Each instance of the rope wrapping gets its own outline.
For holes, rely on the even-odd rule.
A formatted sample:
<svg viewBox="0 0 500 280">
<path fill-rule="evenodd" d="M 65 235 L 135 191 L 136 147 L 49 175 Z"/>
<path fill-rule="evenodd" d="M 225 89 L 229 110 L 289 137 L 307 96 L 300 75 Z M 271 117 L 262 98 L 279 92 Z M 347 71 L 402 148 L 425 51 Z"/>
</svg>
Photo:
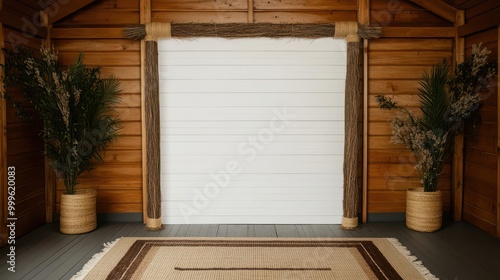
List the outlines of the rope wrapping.
<svg viewBox="0 0 500 280">
<path fill-rule="evenodd" d="M 152 23 L 147 23 L 145 24 L 146 34 L 147 34 L 144 39 L 147 41 L 156 41 L 161 38 L 171 38 L 171 24 L 168 22 L 150 22 Z"/>
<path fill-rule="evenodd" d="M 334 38 L 345 38 L 346 36 L 354 34 L 354 35 L 358 33 L 358 26 L 357 22 L 351 21 L 349 22 L 337 22 L 335 23 L 335 27 Z"/>
</svg>

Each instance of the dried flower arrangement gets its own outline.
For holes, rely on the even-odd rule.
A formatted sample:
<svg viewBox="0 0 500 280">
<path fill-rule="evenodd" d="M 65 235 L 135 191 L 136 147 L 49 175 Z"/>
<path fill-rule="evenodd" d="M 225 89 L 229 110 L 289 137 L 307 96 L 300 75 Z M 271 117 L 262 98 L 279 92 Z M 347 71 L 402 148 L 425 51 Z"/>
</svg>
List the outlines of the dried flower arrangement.
<svg viewBox="0 0 500 280">
<path fill-rule="evenodd" d="M 446 60 L 433 66 L 430 72 L 425 72 L 420 83 L 419 93 L 421 116 L 416 115 L 407 109 L 399 106 L 390 98 L 383 96 L 375 96 L 381 109 L 395 109 L 399 111 L 391 119 L 392 136 L 391 142 L 397 144 L 405 144 L 415 155 L 417 160 L 415 168 L 420 171 L 422 185 L 425 192 L 432 192 L 437 190 L 439 177 L 446 159 L 450 154 L 454 136 L 462 132 L 464 120 L 471 118 L 476 126 L 478 118 L 477 111 L 481 102 L 487 95 L 490 89 L 490 80 L 496 73 L 496 64 L 488 61 L 489 51 L 485 48 L 481 49 L 481 44 L 472 46 L 472 54 L 455 67 L 454 75 L 450 75 L 450 66 Z"/>
<path fill-rule="evenodd" d="M 3 78 L 6 87 L 17 87 L 23 92 L 23 102 L 14 104 L 22 116 L 26 116 L 20 103 L 29 101 L 41 116 L 43 123 L 41 135 L 45 145 L 45 153 L 51 161 L 51 165 L 58 175 L 64 179 L 67 194 L 75 194 L 79 175 L 85 171 L 92 169 L 97 162 L 102 161 L 100 153 L 115 138 L 120 127 L 118 118 L 112 115 L 114 106 L 119 100 L 119 81 L 114 78 L 101 80 L 99 68 L 87 68 L 83 62 L 85 57 L 81 53 L 72 65 L 66 68 L 59 63 L 57 52 L 52 48 L 41 48 L 39 55 L 25 47 L 19 47 L 15 50 L 1 49 L 7 54 L 4 69 L 5 74 Z"/>
</svg>

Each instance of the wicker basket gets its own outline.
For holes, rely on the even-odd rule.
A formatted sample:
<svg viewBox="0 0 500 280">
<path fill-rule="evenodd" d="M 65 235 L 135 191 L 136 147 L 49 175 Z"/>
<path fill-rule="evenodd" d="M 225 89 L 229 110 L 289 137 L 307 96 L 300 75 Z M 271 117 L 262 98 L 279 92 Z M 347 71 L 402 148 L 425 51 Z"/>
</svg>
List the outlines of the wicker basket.
<svg viewBox="0 0 500 280">
<path fill-rule="evenodd" d="M 92 231 L 97 228 L 96 217 L 96 190 L 79 190 L 74 194 L 62 194 L 61 197 L 60 226 L 60 232 L 67 234 L 77 234 L 86 233 Z"/>
<path fill-rule="evenodd" d="M 442 195 L 441 191 L 431 192 L 424 192 L 423 188 L 416 188 L 407 190 L 406 211 L 406 223 L 407 227 L 413 230 L 423 232 L 433 232 L 439 230 L 442 225 Z"/>
</svg>

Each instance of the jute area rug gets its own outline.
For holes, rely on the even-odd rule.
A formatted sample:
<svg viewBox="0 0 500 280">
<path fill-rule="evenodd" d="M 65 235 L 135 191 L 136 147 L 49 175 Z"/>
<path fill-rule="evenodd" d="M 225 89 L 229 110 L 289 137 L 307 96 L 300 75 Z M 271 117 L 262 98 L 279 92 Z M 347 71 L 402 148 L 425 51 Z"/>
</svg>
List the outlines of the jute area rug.
<svg viewBox="0 0 500 280">
<path fill-rule="evenodd" d="M 215 279 L 312 279 L 316 280 L 329 279 L 412 279 L 437 279 L 395 239 L 379 238 L 362 239 L 328 238 L 309 239 L 269 238 L 122 238 L 105 245 L 104 250 L 93 257 L 73 279 L 181 279 L 185 280 L 200 279 L 206 280 Z"/>
</svg>

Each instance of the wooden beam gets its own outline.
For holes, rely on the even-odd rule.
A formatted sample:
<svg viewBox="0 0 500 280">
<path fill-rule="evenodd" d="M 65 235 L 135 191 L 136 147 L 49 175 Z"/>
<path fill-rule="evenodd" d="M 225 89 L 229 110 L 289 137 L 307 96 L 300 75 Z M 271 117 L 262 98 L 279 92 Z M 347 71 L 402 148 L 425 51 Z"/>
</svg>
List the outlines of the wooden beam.
<svg viewBox="0 0 500 280">
<path fill-rule="evenodd" d="M 115 27 L 108 28 L 55 28 L 51 29 L 51 38 L 54 39 L 121 39 L 125 38 L 123 32 L 123 28 Z"/>
<path fill-rule="evenodd" d="M 363 149 L 363 159 L 362 166 L 363 164 L 362 185 L 362 222 L 365 223 L 367 222 L 368 212 L 368 186 L 367 182 L 368 178 L 368 48 L 369 40 L 363 40 L 363 137 L 362 141 Z M 370 21 L 370 0 L 358 0 L 358 23 L 364 25 L 368 25 Z"/>
<path fill-rule="evenodd" d="M 382 30 L 382 38 L 454 38 L 456 34 L 456 27 L 383 27 Z"/>
<path fill-rule="evenodd" d="M 44 9 L 44 12 L 48 14 L 50 24 L 51 24 L 73 13 L 95 1 L 96 0 L 79 0 L 77 1 L 65 1 L 62 3 L 56 1 L 52 4 Z"/>
<path fill-rule="evenodd" d="M 1 155 L 0 160 L 0 205 L 1 208 L 0 213 L 0 227 L 0 246 L 5 246 L 7 239 L 7 228 L 5 223 L 7 220 L 7 206 L 6 208 L 7 198 L 6 194 L 7 188 L 6 186 L 7 182 L 7 156 L 6 113 L 6 100 L 0 95 L 0 151 Z M 4 48 L 4 34 L 3 25 L 4 24 L 0 23 L 0 48 Z M 0 50 L 0 64 L 4 64 L 5 60 L 4 57 L 4 53 Z M 3 94 L 3 80 L 0 78 L 0 93 Z M 0 67 L 0 77 L 3 77 L 3 68 Z"/>
<path fill-rule="evenodd" d="M 500 237 L 500 171 L 500 134 L 497 129 L 497 185 L 497 201 L 496 199 L 497 205 L 496 218 L 497 231 L 496 233 L 497 237 Z M 498 50 L 497 62 L 500 60 L 500 26 L 497 27 L 498 31 L 498 37 L 499 39 L 497 40 Z M 497 76 L 497 96 L 500 96 L 500 80 Z M 498 114 L 497 118 L 499 119 L 497 121 L 498 129 L 500 129 L 500 114 Z M 500 98 L 497 98 L 497 112 L 500 107 Z"/>
<path fill-rule="evenodd" d="M 45 203 L 46 219 L 46 223 L 54 223 L 54 215 L 56 211 L 56 176 L 54 171 L 51 166 L 49 158 L 45 155 Z M 47 35 L 46 39 L 42 41 L 42 45 L 46 48 L 51 48 L 52 44 L 51 37 L 51 30 L 52 26 L 49 24 L 48 15 L 44 11 L 40 11 L 40 18 L 42 23 L 47 30 Z"/>
<path fill-rule="evenodd" d="M 455 136 L 454 141 L 452 168 L 452 185 L 453 207 L 453 219 L 456 221 L 462 221 L 463 203 L 464 160 L 464 135 L 462 134 Z M 464 37 L 459 37 L 457 32 L 455 37 L 454 66 L 464 61 L 465 54 Z M 465 14 L 463 10 L 459 10 L 456 15 L 455 26 L 457 28 L 465 23 Z"/>
<path fill-rule="evenodd" d="M 499 17 L 497 13 L 492 13 L 494 14 L 489 14 L 478 18 L 459 27 L 458 28 L 457 33 L 458 31 L 458 36 L 463 37 L 485 30 L 496 27 L 496 26 L 500 25 L 500 15 Z"/>
<path fill-rule="evenodd" d="M 147 186 L 147 174 L 148 176 L 147 167 L 147 149 L 146 151 L 147 144 L 146 121 L 145 96 L 145 66 L 144 62 L 146 58 L 146 48 L 145 41 L 141 39 L 141 126 L 142 158 L 142 182 L 143 204 L 143 222 L 147 223 L 148 219 L 147 212 L 147 203 L 148 199 Z M 151 0 L 140 0 L 140 23 L 143 24 L 151 22 Z"/>
<path fill-rule="evenodd" d="M 4 9 L 0 9 L 0 19 L 1 23 L 12 28 L 20 31 L 28 37 L 37 36 L 43 38 L 47 37 L 47 32 L 46 28 L 42 26 L 38 26 L 34 23 L 32 18 L 30 18 L 9 12 Z"/>
<path fill-rule="evenodd" d="M 409 0 L 416 4 L 441 17 L 449 21 L 450 22 L 455 23 L 456 18 L 456 14 L 458 10 L 454 7 L 448 4 L 441 0 Z"/>
<path fill-rule="evenodd" d="M 254 21 L 254 11 L 253 7 L 254 5 L 253 0 L 248 0 L 247 4 L 248 6 L 248 21 L 249 23 L 253 23 Z"/>
</svg>

